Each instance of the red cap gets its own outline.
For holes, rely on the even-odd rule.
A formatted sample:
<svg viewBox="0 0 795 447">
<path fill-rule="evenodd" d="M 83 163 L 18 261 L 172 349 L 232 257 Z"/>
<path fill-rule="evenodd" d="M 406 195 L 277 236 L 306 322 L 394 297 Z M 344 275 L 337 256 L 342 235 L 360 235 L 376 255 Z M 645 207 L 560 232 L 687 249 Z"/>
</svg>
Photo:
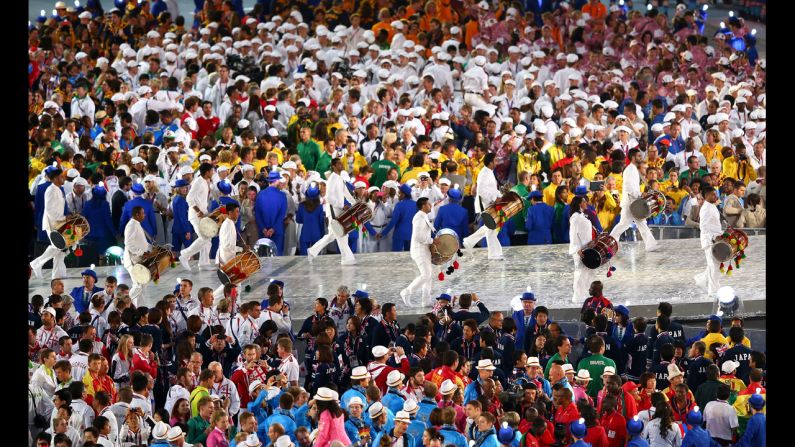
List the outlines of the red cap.
<svg viewBox="0 0 795 447">
<path fill-rule="evenodd" d="M 622 389 L 628 393 L 630 393 L 633 391 L 637 391 L 639 385 L 631 381 L 627 381 L 622 387 Z"/>
</svg>

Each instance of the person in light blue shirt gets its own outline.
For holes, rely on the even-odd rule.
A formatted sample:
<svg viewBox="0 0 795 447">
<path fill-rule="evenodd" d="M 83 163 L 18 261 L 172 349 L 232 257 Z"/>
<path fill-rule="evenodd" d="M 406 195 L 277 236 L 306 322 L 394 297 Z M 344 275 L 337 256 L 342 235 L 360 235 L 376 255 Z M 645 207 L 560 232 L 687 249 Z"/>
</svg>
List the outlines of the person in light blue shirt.
<svg viewBox="0 0 795 447">
<path fill-rule="evenodd" d="M 349 400 L 347 405 L 348 409 L 348 417 L 344 425 L 346 434 L 352 443 L 362 442 L 364 445 L 370 438 L 370 427 L 363 418 L 363 400 L 357 396 L 353 396 Z"/>
<path fill-rule="evenodd" d="M 666 207 L 663 212 L 652 218 L 650 223 L 654 225 L 673 226 L 683 226 L 684 222 L 681 216 L 677 210 L 675 200 L 666 195 Z"/>
</svg>

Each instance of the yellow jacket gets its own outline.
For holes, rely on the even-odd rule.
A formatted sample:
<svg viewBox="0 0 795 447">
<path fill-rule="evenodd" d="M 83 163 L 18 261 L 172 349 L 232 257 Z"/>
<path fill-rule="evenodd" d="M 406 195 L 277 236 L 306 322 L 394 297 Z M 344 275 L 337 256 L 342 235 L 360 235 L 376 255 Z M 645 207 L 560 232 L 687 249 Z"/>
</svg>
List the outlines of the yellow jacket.
<svg viewBox="0 0 795 447">
<path fill-rule="evenodd" d="M 559 147 L 555 145 L 550 145 L 547 150 L 550 156 L 550 167 L 562 159 L 565 158 L 565 154 L 563 150 Z"/>
<path fill-rule="evenodd" d="M 354 176 L 359 174 L 360 168 L 364 166 L 369 166 L 364 156 L 359 153 L 355 151 L 353 161 L 353 172 L 352 170 Z M 345 171 L 350 171 L 349 158 L 346 154 L 342 159 Z"/>
<path fill-rule="evenodd" d="M 532 174 L 537 174 L 541 168 L 541 164 L 537 156 L 533 153 L 518 153 L 517 174 L 523 172 L 529 172 Z"/>
<path fill-rule="evenodd" d="M 602 209 L 597 209 L 597 216 L 604 231 L 608 231 L 613 223 L 620 210 L 618 204 L 611 193 L 605 193 L 606 198 Z M 595 204 L 592 196 L 590 203 L 595 206 Z"/>
<path fill-rule="evenodd" d="M 704 144 L 700 149 L 700 150 L 704 156 L 707 163 L 708 164 L 714 159 L 716 158 L 722 162 L 724 158 L 722 154 L 722 146 L 719 144 L 715 144 L 713 147 L 708 144 Z"/>
<path fill-rule="evenodd" d="M 599 171 L 597 167 L 593 163 L 589 163 L 582 167 L 582 176 L 585 178 L 589 181 L 593 181 L 594 177 Z"/>
<path fill-rule="evenodd" d="M 253 166 L 255 170 L 255 174 L 260 173 L 262 168 L 268 167 L 268 163 L 267 159 L 261 159 L 263 160 L 256 159 L 252 162 L 252 166 Z"/>
<path fill-rule="evenodd" d="M 555 185 L 551 182 L 547 187 L 543 189 L 543 201 L 548 205 L 554 207 L 555 201 L 555 193 L 559 185 Z M 560 184 L 563 185 L 563 183 Z"/>
<path fill-rule="evenodd" d="M 742 181 L 745 185 L 757 179 L 757 172 L 752 166 L 749 161 L 739 162 L 736 159 L 734 155 L 723 160 L 722 169 L 722 173 L 727 177 Z"/>
<path fill-rule="evenodd" d="M 670 197 L 674 199 L 675 203 L 675 207 L 678 208 L 683 198 L 690 195 L 682 188 L 678 188 L 677 191 L 669 190 L 671 187 L 666 181 L 666 185 L 660 185 L 660 191 L 664 193 L 665 195 Z"/>
<path fill-rule="evenodd" d="M 623 181 L 623 175 L 622 173 L 618 173 L 616 174 L 612 173 L 608 176 L 616 179 L 616 190 L 620 192 L 622 191 Z"/>
<path fill-rule="evenodd" d="M 704 352 L 704 357 L 708 359 L 713 360 L 713 355 L 711 350 L 709 350 L 710 345 L 714 343 L 720 343 L 724 345 L 727 345 L 729 341 L 719 332 L 717 333 L 710 333 L 700 340 L 705 343 L 707 349 L 705 353 Z"/>
</svg>

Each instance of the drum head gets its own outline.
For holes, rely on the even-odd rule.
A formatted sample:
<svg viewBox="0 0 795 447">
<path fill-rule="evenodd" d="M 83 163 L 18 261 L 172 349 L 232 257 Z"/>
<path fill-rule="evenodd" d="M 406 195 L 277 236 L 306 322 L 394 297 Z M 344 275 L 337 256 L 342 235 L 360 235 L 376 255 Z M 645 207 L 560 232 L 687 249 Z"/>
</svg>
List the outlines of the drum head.
<svg viewBox="0 0 795 447">
<path fill-rule="evenodd" d="M 718 241 L 713 245 L 712 250 L 713 257 L 720 263 L 731 261 L 733 252 L 731 245 L 725 241 Z"/>
<path fill-rule="evenodd" d="M 436 237 L 440 242 L 437 247 L 440 254 L 446 257 L 451 256 L 457 252 L 459 248 L 459 242 L 457 236 L 449 234 L 443 234 Z"/>
<path fill-rule="evenodd" d="M 66 241 L 62 234 L 57 231 L 51 231 L 49 237 L 50 235 L 50 240 L 53 246 L 54 246 L 60 250 L 64 250 L 67 246 Z"/>
<path fill-rule="evenodd" d="M 342 237 L 346 234 L 342 225 L 336 220 L 331 220 L 329 224 L 330 231 L 338 238 Z"/>
<path fill-rule="evenodd" d="M 231 281 L 229 277 L 223 270 L 219 269 L 218 271 L 217 269 L 217 275 L 219 279 L 223 285 L 227 285 L 231 283 Z"/>
<path fill-rule="evenodd" d="M 136 282 L 140 284 L 144 284 L 148 283 L 151 279 L 151 274 L 148 268 L 141 264 L 135 264 L 130 271 L 130 275 L 132 279 Z"/>
<path fill-rule="evenodd" d="M 203 217 L 199 222 L 198 234 L 207 239 L 215 237 L 218 233 L 218 225 L 215 220 L 208 217 Z"/>
<path fill-rule="evenodd" d="M 493 230 L 497 228 L 497 223 L 493 217 L 488 213 L 485 212 L 481 214 L 481 217 L 484 225 L 491 230 Z"/>
<path fill-rule="evenodd" d="M 648 218 L 651 214 L 651 210 L 647 201 L 642 199 L 637 199 L 630 204 L 630 212 L 634 218 L 639 220 Z"/>
<path fill-rule="evenodd" d="M 597 249 L 590 248 L 583 251 L 583 256 L 582 261 L 585 266 L 590 269 L 596 269 L 602 265 L 602 257 Z"/>
</svg>

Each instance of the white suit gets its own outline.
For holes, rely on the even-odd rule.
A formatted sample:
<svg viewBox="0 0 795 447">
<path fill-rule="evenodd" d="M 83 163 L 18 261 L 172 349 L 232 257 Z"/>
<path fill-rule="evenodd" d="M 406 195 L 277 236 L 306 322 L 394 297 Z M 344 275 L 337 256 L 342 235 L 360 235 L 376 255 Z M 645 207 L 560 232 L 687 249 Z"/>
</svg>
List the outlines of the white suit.
<svg viewBox="0 0 795 447">
<path fill-rule="evenodd" d="M 595 271 L 586 267 L 583 263 L 578 251 L 584 248 L 588 243 L 592 241 L 592 225 L 588 218 L 584 216 L 581 212 L 572 212 L 570 220 L 569 238 L 570 236 L 569 253 L 574 261 L 573 298 L 573 302 L 579 302 L 589 297 L 589 288 L 594 276 Z"/>
<path fill-rule="evenodd" d="M 123 265 L 128 272 L 131 273 L 132 268 L 140 259 L 143 254 L 151 250 L 151 246 L 147 240 L 146 235 L 139 221 L 135 219 L 131 219 L 125 228 L 124 235 L 124 243 L 125 247 L 122 259 Z M 145 284 L 138 283 L 133 279 L 131 274 L 131 280 L 133 284 L 129 295 L 134 305 L 138 306 L 138 298 L 142 296 Z"/>
<path fill-rule="evenodd" d="M 216 264 L 222 265 L 234 258 L 237 252 L 242 251 L 242 247 L 237 247 L 237 233 L 234 221 L 228 218 L 221 223 L 218 236 L 219 240 L 218 250 L 216 254 Z M 214 290 L 214 303 L 217 303 L 223 296 L 224 284 Z"/>
<path fill-rule="evenodd" d="M 428 218 L 428 214 L 422 211 L 418 211 L 414 216 L 412 220 L 412 233 L 410 247 L 410 255 L 416 264 L 420 272 L 419 276 L 415 278 L 412 282 L 400 295 L 404 293 L 409 297 L 417 287 L 421 287 L 423 305 L 430 302 L 430 297 L 432 282 L 433 265 L 431 259 L 431 253 L 429 247 L 433 242 L 431 235 L 435 230 Z"/>
<path fill-rule="evenodd" d="M 328 208 L 324 208 L 330 224 L 332 220 L 332 214 L 328 211 L 333 209 L 333 216 L 338 217 L 344 210 L 344 200 L 347 200 L 351 204 L 355 203 L 355 200 L 345 185 L 344 181 L 340 175 L 336 173 L 332 173 L 326 180 L 326 194 L 325 196 Z M 336 241 L 341 254 L 341 265 L 352 265 L 356 264 L 356 260 L 348 244 L 348 234 L 338 238 L 332 231 L 329 224 L 326 235 L 309 248 L 308 252 L 310 259 L 317 256 L 324 247 L 336 239 Z"/>
<path fill-rule="evenodd" d="M 202 213 L 207 214 L 208 204 L 210 193 L 210 186 L 207 180 L 199 176 L 192 181 L 192 184 L 186 198 L 189 207 L 188 214 L 188 218 L 193 227 L 197 232 L 197 239 L 189 247 L 182 250 L 180 258 L 182 260 L 190 261 L 191 257 L 198 252 L 200 256 L 199 259 L 199 268 L 210 265 L 210 259 L 211 239 L 205 238 L 198 233 L 200 218 L 194 209 L 196 206 Z"/>
<path fill-rule="evenodd" d="M 699 211 L 700 244 L 705 253 L 707 265 L 705 271 L 696 275 L 695 276 L 696 283 L 702 287 L 706 286 L 707 290 L 709 294 L 715 294 L 720 287 L 719 280 L 720 271 L 715 259 L 712 254 L 713 239 L 723 233 L 720 221 L 720 213 L 715 205 L 705 200 Z"/>
<path fill-rule="evenodd" d="M 640 178 L 638 170 L 634 164 L 630 163 L 623 171 L 622 195 L 620 204 L 621 210 L 621 215 L 619 223 L 614 227 L 610 234 L 617 242 L 622 233 L 634 223 L 635 223 L 642 236 L 646 251 L 652 251 L 656 248 L 657 244 L 645 220 L 637 221 L 632 215 L 630 211 L 630 206 L 633 201 L 641 196 L 640 187 Z"/>
<path fill-rule="evenodd" d="M 486 209 L 494 203 L 496 199 L 501 197 L 493 171 L 485 166 L 480 170 L 477 180 L 477 196 L 475 199 L 475 210 L 476 214 L 482 213 Z M 485 236 L 487 241 L 488 253 L 488 259 L 498 260 L 503 258 L 502 248 L 497 236 L 500 230 L 496 228 L 492 230 L 483 225 L 474 232 L 474 233 L 463 240 L 464 247 L 468 249 L 472 248 Z"/>
<path fill-rule="evenodd" d="M 42 224 L 42 229 L 47 235 L 56 228 L 57 223 L 64 220 L 65 200 L 64 192 L 56 184 L 52 184 L 45 190 L 44 203 L 44 214 Z M 53 260 L 52 279 L 60 278 L 66 276 L 66 267 L 64 261 L 66 256 L 66 252 L 59 249 L 52 244 L 37 258 L 31 262 L 31 268 L 35 271 L 40 271 L 44 264 L 51 259 Z"/>
</svg>

